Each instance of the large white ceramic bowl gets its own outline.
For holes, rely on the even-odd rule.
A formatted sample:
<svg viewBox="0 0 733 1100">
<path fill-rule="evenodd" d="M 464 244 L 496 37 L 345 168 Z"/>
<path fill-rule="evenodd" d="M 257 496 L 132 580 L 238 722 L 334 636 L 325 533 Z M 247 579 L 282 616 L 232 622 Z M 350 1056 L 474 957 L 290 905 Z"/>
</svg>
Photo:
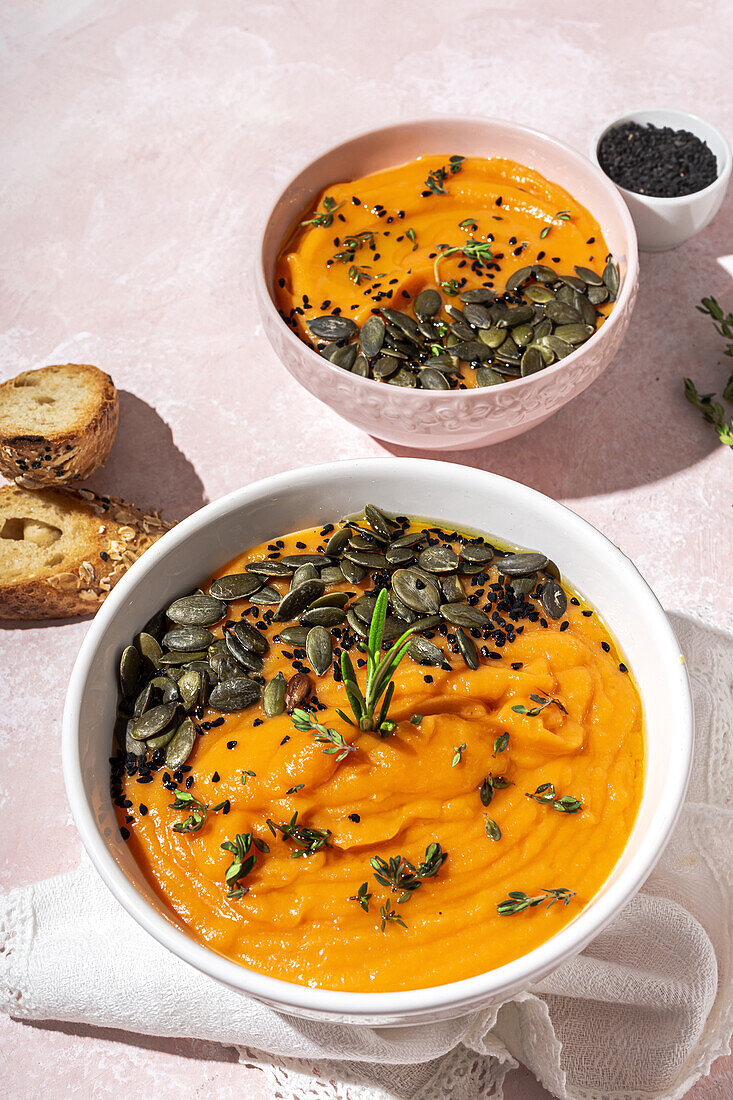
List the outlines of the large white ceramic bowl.
<svg viewBox="0 0 733 1100">
<path fill-rule="evenodd" d="M 732 158 L 730 145 L 722 133 L 713 125 L 696 115 L 685 111 L 665 108 L 644 108 L 631 111 L 608 122 L 597 132 L 591 143 L 590 154 L 594 162 L 599 165 L 598 148 L 602 139 L 609 130 L 629 122 L 688 131 L 705 141 L 716 157 L 718 172 L 716 180 L 704 189 L 680 197 L 662 197 L 643 195 L 616 184 L 632 215 L 641 250 L 651 252 L 665 251 L 676 248 L 706 227 L 718 211 L 724 199 L 731 175 Z"/>
<path fill-rule="evenodd" d="M 634 225 L 619 191 L 599 167 L 565 144 L 543 133 L 503 120 L 455 117 L 407 122 L 366 132 L 321 154 L 290 181 L 276 201 L 262 233 L 254 269 L 255 287 L 265 333 L 285 367 L 299 383 L 347 420 L 380 439 L 418 449 L 455 450 L 497 443 L 536 427 L 591 384 L 609 364 L 619 348 L 629 322 L 637 291 L 638 257 Z M 297 217 L 330 182 L 355 178 L 429 153 L 506 157 L 531 167 L 566 189 L 598 219 L 608 246 L 619 265 L 621 285 L 611 316 L 586 343 L 561 361 L 533 375 L 491 387 L 461 391 L 432 391 L 403 388 L 362 378 L 332 364 L 298 338 L 277 313 L 273 288 L 275 260 Z"/>
<path fill-rule="evenodd" d="M 451 1017 L 515 995 L 580 951 L 619 911 L 640 887 L 663 850 L 683 801 L 694 743 L 691 701 L 683 658 L 664 612 L 631 562 L 599 532 L 567 509 L 531 489 L 490 473 L 439 462 L 413 459 L 368 459 L 317 466 L 278 475 L 239 490 L 193 514 L 165 535 L 134 564 L 100 609 L 83 643 L 70 680 L 63 722 L 63 766 L 69 801 L 81 838 L 96 868 L 118 901 L 154 938 L 185 961 L 228 986 L 286 1012 L 315 1019 L 376 1025 L 397 1025 Z M 646 714 L 647 755 L 645 784 L 638 818 L 622 858 L 595 899 L 553 939 L 513 962 L 472 978 L 428 989 L 390 993 L 346 993 L 304 987 L 261 975 L 226 959 L 191 939 L 176 916 L 153 894 L 119 834 L 109 791 L 109 760 L 116 705 L 117 671 L 121 650 L 155 610 L 188 591 L 241 550 L 289 531 L 341 518 L 369 501 L 396 513 L 409 512 L 446 521 L 448 526 L 479 529 L 521 547 L 538 547 L 556 561 L 564 575 L 596 607 L 615 636 L 639 685 Z"/>
</svg>

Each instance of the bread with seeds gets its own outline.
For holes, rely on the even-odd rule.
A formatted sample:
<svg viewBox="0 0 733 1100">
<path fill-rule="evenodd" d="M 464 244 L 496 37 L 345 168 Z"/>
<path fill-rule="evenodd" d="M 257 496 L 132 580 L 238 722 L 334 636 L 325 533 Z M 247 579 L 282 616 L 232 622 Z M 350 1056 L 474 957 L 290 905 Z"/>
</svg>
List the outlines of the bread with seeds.
<svg viewBox="0 0 733 1100">
<path fill-rule="evenodd" d="M 65 364 L 48 366 L 24 372 L 0 385 L 0 473 L 24 488 L 34 489 L 86 478 L 106 461 L 115 439 L 119 412 L 117 391 L 111 378 L 95 366 L 87 364 Z"/>
<path fill-rule="evenodd" d="M 16 485 L 0 486 L 0 618 L 22 620 L 66 618 L 94 613 L 130 565 L 172 525 L 162 521 L 157 513 L 147 513 L 120 499 L 97 495 L 86 489 L 60 488 L 29 491 Z"/>
</svg>

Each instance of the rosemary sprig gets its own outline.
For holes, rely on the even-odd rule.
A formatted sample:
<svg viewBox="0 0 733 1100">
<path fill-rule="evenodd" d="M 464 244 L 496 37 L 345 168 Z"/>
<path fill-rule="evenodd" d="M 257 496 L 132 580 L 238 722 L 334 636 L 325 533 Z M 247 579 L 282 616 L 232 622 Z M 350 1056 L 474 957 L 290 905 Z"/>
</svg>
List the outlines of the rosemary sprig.
<svg viewBox="0 0 733 1100">
<path fill-rule="evenodd" d="M 479 790 L 481 802 L 486 808 L 490 805 L 495 790 L 505 789 L 511 785 L 511 782 L 503 776 L 494 776 L 490 773 L 483 781 Z"/>
<path fill-rule="evenodd" d="M 374 730 L 386 737 L 395 727 L 395 722 L 388 720 L 388 712 L 394 691 L 394 673 L 406 654 L 414 627 L 408 628 L 385 654 L 381 657 L 382 641 L 387 610 L 387 591 L 382 589 L 377 598 L 366 645 L 360 645 L 367 656 L 366 686 L 363 694 L 358 685 L 355 670 L 346 649 L 341 652 L 341 670 L 345 689 L 355 720 L 354 724 L 342 711 L 340 715 L 363 731 Z M 381 707 L 376 708 L 383 695 Z"/>
<path fill-rule="evenodd" d="M 298 858 L 312 855 L 323 847 L 330 847 L 329 841 L 332 834 L 330 830 L 321 830 L 304 826 L 297 826 L 298 813 L 296 810 L 289 823 L 279 824 L 268 818 L 266 823 L 275 838 L 279 830 L 283 839 L 291 841 L 300 847 L 292 853 L 291 858 Z"/>
<path fill-rule="evenodd" d="M 538 705 L 533 708 L 528 708 L 522 704 L 513 705 L 511 709 L 517 713 L 533 717 L 538 716 L 545 707 L 554 704 L 565 714 L 567 714 L 567 710 L 563 704 L 556 698 L 547 698 L 537 694 L 531 694 L 530 699 Z"/>
<path fill-rule="evenodd" d="M 688 401 L 700 410 L 705 420 L 713 426 L 723 444 L 733 447 L 733 416 L 726 421 L 726 413 L 723 405 L 713 400 L 715 393 L 700 394 L 691 378 L 684 378 L 685 395 Z M 698 311 L 712 318 L 715 331 L 728 342 L 724 352 L 726 356 L 733 357 L 733 312 L 725 313 L 714 297 L 702 298 L 701 305 L 696 307 Z M 721 394 L 726 401 L 733 403 L 733 373 L 731 373 Z"/>
<path fill-rule="evenodd" d="M 510 891 L 507 899 L 497 904 L 497 912 L 501 915 L 511 915 L 539 905 L 546 901 L 548 910 L 557 901 L 561 901 L 567 906 L 571 898 L 575 896 L 576 893 L 565 888 L 543 889 L 541 894 L 531 897 L 521 891 Z"/>
<path fill-rule="evenodd" d="M 325 196 L 323 200 L 323 212 L 316 213 L 313 218 L 304 221 L 300 223 L 303 226 L 311 225 L 315 227 L 330 227 L 333 223 L 334 213 L 343 206 L 343 202 L 336 204 L 335 200 L 330 196 Z"/>
<path fill-rule="evenodd" d="M 311 730 L 315 731 L 315 740 L 328 746 L 322 750 L 327 755 L 336 755 L 337 762 L 343 760 L 349 753 L 356 750 L 357 746 L 348 744 L 340 733 L 332 728 L 327 728 L 317 721 L 313 715 L 299 708 L 295 708 L 292 713 L 291 719 L 296 729 L 305 732 Z"/>
<path fill-rule="evenodd" d="M 372 894 L 368 892 L 368 882 L 364 881 L 360 886 L 355 895 L 350 896 L 349 900 L 353 900 L 357 901 L 364 912 L 369 912 L 369 905 Z"/>
<path fill-rule="evenodd" d="M 548 805 L 560 812 L 567 813 L 577 813 L 583 809 L 583 805 L 581 801 L 574 797 L 569 795 L 565 795 L 558 798 L 553 784 L 546 783 L 539 786 L 534 793 L 526 792 L 526 797 L 532 799 L 541 804 Z"/>
<path fill-rule="evenodd" d="M 186 809 L 191 812 L 187 818 L 173 825 L 173 830 L 180 833 L 196 832 L 202 828 L 207 818 L 209 812 L 218 812 L 226 805 L 226 801 L 211 807 L 199 800 L 188 791 L 176 791 L 174 803 L 170 804 L 170 808 L 179 809 Z"/>
<path fill-rule="evenodd" d="M 462 754 L 466 749 L 466 743 L 462 743 L 459 745 L 453 747 L 454 753 L 452 760 L 451 767 L 456 767 L 460 763 L 462 758 Z"/>
<path fill-rule="evenodd" d="M 232 854 L 234 858 L 232 862 L 225 872 L 225 884 L 230 887 L 227 897 L 232 898 L 241 897 L 246 892 L 246 888 L 241 885 L 241 880 L 247 876 L 254 868 L 257 858 L 257 849 L 261 852 L 269 852 L 269 847 L 266 842 L 255 837 L 250 833 L 236 834 L 234 841 L 226 840 L 221 845 L 222 849 Z"/>
<path fill-rule="evenodd" d="M 406 902 L 425 879 L 436 875 L 447 858 L 448 853 L 443 851 L 440 844 L 434 840 L 426 849 L 424 860 L 419 863 L 417 867 L 404 857 L 400 855 L 391 858 L 387 861 L 378 856 L 372 857 L 370 861 L 376 880 L 394 892 L 400 892 L 398 904 Z"/>
<path fill-rule="evenodd" d="M 380 928 L 383 933 L 387 923 L 394 923 L 399 924 L 406 929 L 407 927 L 400 914 L 396 911 L 391 909 L 391 904 L 388 898 L 384 905 L 380 906 Z"/>
</svg>

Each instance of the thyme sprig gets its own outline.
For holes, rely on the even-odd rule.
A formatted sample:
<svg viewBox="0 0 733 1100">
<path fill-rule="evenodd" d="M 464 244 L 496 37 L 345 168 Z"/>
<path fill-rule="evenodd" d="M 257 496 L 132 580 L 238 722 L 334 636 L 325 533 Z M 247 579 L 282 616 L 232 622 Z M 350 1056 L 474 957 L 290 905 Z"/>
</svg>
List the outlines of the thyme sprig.
<svg viewBox="0 0 733 1100">
<path fill-rule="evenodd" d="M 713 426 L 723 444 L 733 447 L 733 417 L 727 420 L 724 406 L 714 399 L 715 393 L 700 394 L 692 380 L 686 377 L 684 381 L 685 396 L 689 402 L 699 409 L 705 420 Z M 712 318 L 715 331 L 728 342 L 724 352 L 726 356 L 733 357 L 733 312 L 725 313 L 714 297 L 702 298 L 701 305 L 696 307 L 698 311 Z M 722 392 L 723 399 L 733 404 L 733 373 L 731 373 Z"/>
<path fill-rule="evenodd" d="M 547 910 L 556 902 L 561 901 L 567 906 L 572 897 L 576 896 L 574 891 L 563 888 L 546 889 L 542 888 L 541 894 L 531 897 L 521 891 L 510 891 L 507 899 L 497 904 L 497 912 L 501 915 L 512 915 L 547 902 Z"/>
<path fill-rule="evenodd" d="M 206 820 L 209 812 L 218 812 L 226 805 L 226 801 L 214 806 L 210 806 L 200 801 L 188 791 L 176 791 L 174 803 L 170 804 L 170 808 L 179 809 L 186 809 L 190 811 L 189 815 L 185 820 L 173 824 L 173 830 L 180 833 L 184 833 L 200 831 Z"/>
<path fill-rule="evenodd" d="M 333 259 L 339 262 L 352 262 L 357 251 L 363 247 L 368 247 L 372 250 L 376 249 L 375 238 L 375 232 L 370 230 L 366 230 L 357 234 L 344 237 L 342 241 L 343 250 L 334 254 Z"/>
<path fill-rule="evenodd" d="M 364 912 L 369 913 L 369 905 L 372 895 L 368 890 L 368 882 L 364 881 L 359 887 L 355 895 L 350 896 L 349 900 L 357 901 Z"/>
<path fill-rule="evenodd" d="M 441 260 L 451 255 L 460 253 L 470 260 L 484 264 L 488 264 L 492 260 L 493 256 L 491 245 L 488 241 L 480 241 L 470 236 L 465 242 L 454 246 L 443 244 L 437 246 L 437 254 L 434 261 L 434 276 L 436 282 L 440 282 L 439 275 L 439 265 Z"/>
<path fill-rule="evenodd" d="M 326 727 L 317 721 L 313 715 L 299 708 L 294 708 L 291 719 L 295 728 L 303 732 L 315 731 L 315 740 L 327 746 L 322 751 L 328 755 L 336 755 L 337 763 L 342 760 L 351 752 L 356 750 L 357 746 L 347 743 L 342 734 L 332 728 Z"/>
<path fill-rule="evenodd" d="M 425 187 L 429 193 L 440 195 L 444 195 L 448 193 L 446 189 L 442 186 L 448 179 L 450 174 L 454 174 L 460 172 L 462 168 L 462 164 L 465 158 L 458 155 L 450 155 L 448 167 L 442 166 L 431 171 L 425 181 Z"/>
<path fill-rule="evenodd" d="M 383 933 L 387 923 L 394 923 L 399 924 L 406 929 L 407 927 L 401 916 L 397 911 L 392 909 L 389 899 L 380 907 L 380 928 Z"/>
<path fill-rule="evenodd" d="M 530 699 L 538 705 L 533 708 L 528 708 L 523 704 L 516 704 L 511 708 L 514 712 L 532 717 L 539 715 L 544 708 L 554 703 L 564 714 L 568 713 L 566 708 L 558 699 L 550 697 L 546 697 L 536 694 L 531 694 Z"/>
<path fill-rule="evenodd" d="M 400 896 L 397 900 L 398 904 L 406 902 L 421 885 L 425 879 L 436 875 L 447 858 L 448 853 L 444 852 L 440 844 L 434 840 L 426 849 L 424 860 L 416 866 L 404 857 L 400 855 L 392 857 L 387 861 L 378 856 L 373 856 L 370 861 L 376 881 L 394 892 L 400 892 Z"/>
<path fill-rule="evenodd" d="M 526 797 L 531 799 L 541 804 L 548 805 L 560 812 L 571 814 L 583 810 L 583 802 L 571 795 L 565 795 L 558 798 L 553 783 L 543 783 L 532 793 L 526 792 Z"/>
<path fill-rule="evenodd" d="M 366 645 L 359 646 L 367 655 L 366 685 L 363 694 L 359 687 L 352 661 L 345 649 L 341 654 L 341 669 L 344 686 L 355 721 L 339 710 L 340 716 L 363 731 L 373 730 L 386 737 L 395 727 L 395 723 L 388 719 L 388 713 L 395 687 L 393 677 L 397 668 L 407 653 L 410 638 L 414 631 L 413 627 L 408 628 L 383 656 L 381 656 L 382 642 L 387 611 L 387 591 L 382 589 L 377 598 Z M 381 706 L 377 709 L 380 698 Z"/>
<path fill-rule="evenodd" d="M 488 807 L 492 801 L 495 790 L 505 789 L 513 784 L 504 776 L 494 776 L 490 773 L 483 781 L 479 789 L 480 797 L 483 806 Z"/>
<path fill-rule="evenodd" d="M 333 223 L 334 216 L 335 212 L 343 206 L 343 202 L 337 204 L 331 196 L 325 196 L 323 200 L 323 211 L 315 214 L 313 218 L 304 221 L 300 223 L 303 227 L 309 225 L 316 227 L 330 227 Z"/>
<path fill-rule="evenodd" d="M 268 818 L 266 823 L 275 838 L 279 830 L 283 839 L 290 841 L 299 846 L 297 850 L 291 854 L 291 858 L 298 858 L 312 855 L 323 847 L 330 847 L 329 841 L 332 834 L 330 830 L 324 830 L 298 825 L 298 812 L 296 811 L 288 823 L 282 824 L 277 823 Z"/>
<path fill-rule="evenodd" d="M 246 892 L 246 888 L 241 885 L 241 881 L 253 870 L 257 860 L 257 849 L 261 852 L 269 852 L 269 847 L 266 842 L 255 837 L 250 833 L 236 834 L 234 841 L 227 840 L 222 843 L 220 847 L 234 856 L 233 860 L 225 873 L 225 884 L 230 887 L 227 897 L 232 898 L 241 897 Z"/>
</svg>

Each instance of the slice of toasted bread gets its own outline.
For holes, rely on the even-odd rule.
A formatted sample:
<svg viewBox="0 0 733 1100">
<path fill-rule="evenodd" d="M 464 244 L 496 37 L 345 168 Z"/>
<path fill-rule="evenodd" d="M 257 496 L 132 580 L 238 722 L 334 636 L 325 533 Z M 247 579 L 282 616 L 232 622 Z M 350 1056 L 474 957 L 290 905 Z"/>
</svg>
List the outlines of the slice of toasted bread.
<svg viewBox="0 0 733 1100">
<path fill-rule="evenodd" d="M 64 488 L 29 491 L 14 485 L 0 486 L 0 619 L 52 619 L 90 614 L 98 608 L 129 566 L 172 525 L 163 522 L 156 513 L 147 513 L 117 498 L 100 497 L 88 490 Z"/>
<path fill-rule="evenodd" d="M 49 365 L 23 373 L 0 385 L 0 473 L 24 488 L 38 488 L 86 478 L 106 461 L 114 441 L 118 422 L 118 395 L 112 379 L 93 365 L 83 364 Z"/>
</svg>

